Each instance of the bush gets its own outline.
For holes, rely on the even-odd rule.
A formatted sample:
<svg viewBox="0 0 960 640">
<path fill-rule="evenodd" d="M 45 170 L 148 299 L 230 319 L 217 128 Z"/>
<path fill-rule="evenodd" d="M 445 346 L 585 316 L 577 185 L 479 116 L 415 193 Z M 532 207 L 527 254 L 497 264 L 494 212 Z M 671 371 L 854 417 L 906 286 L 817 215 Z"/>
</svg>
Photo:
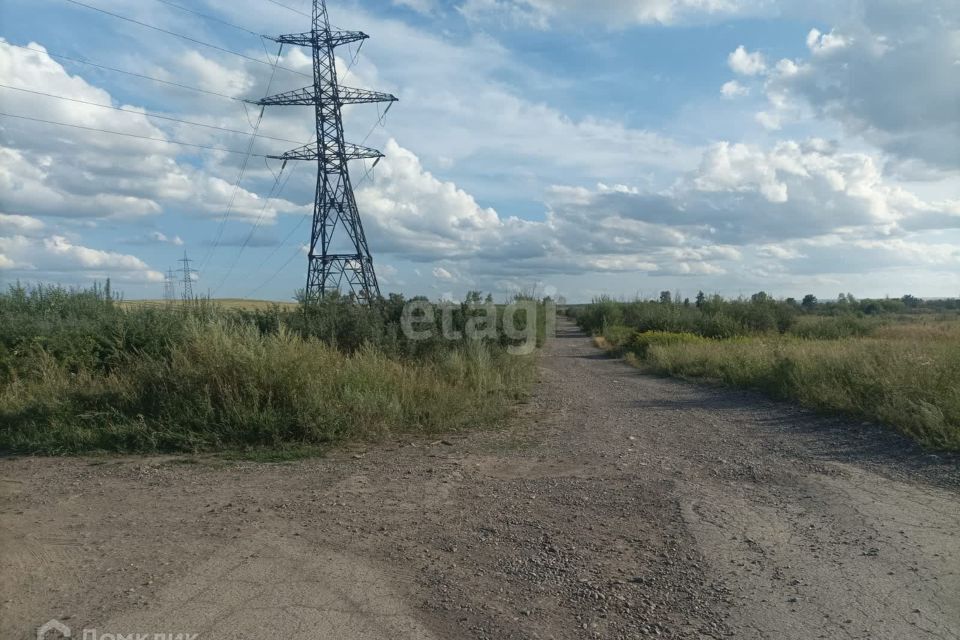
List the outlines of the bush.
<svg viewBox="0 0 960 640">
<path fill-rule="evenodd" d="M 631 340 L 628 347 L 630 351 L 645 360 L 651 347 L 664 346 L 686 344 L 697 344 L 708 342 L 705 338 L 689 333 L 657 332 L 645 332 L 641 333 L 636 333 Z"/>
</svg>

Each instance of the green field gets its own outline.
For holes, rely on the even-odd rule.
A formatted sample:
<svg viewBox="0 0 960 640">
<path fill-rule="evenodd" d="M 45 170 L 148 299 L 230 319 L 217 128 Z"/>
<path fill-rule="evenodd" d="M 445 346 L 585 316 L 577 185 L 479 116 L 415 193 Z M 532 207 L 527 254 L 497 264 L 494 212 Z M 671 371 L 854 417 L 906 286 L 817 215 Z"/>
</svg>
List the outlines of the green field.
<svg viewBox="0 0 960 640">
<path fill-rule="evenodd" d="M 597 343 L 650 372 L 762 391 L 773 397 L 796 402 L 816 410 L 875 421 L 890 426 L 932 449 L 960 450 L 960 315 L 948 306 L 901 308 L 893 304 L 888 312 L 865 314 L 859 304 L 802 306 L 768 299 L 730 301 L 715 299 L 700 306 L 671 303 L 599 301 L 571 312 L 582 328 L 596 335 Z"/>
</svg>

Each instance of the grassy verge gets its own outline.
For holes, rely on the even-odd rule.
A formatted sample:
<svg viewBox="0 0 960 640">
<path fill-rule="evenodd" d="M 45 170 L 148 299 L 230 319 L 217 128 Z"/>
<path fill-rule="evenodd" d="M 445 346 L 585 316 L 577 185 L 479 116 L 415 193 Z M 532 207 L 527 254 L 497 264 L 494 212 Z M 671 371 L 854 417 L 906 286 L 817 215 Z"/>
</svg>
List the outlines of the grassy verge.
<svg viewBox="0 0 960 640">
<path fill-rule="evenodd" d="M 371 440 L 398 433 L 423 434 L 447 432 L 492 425 L 502 419 L 511 405 L 524 394 L 535 374 L 535 356 L 513 356 L 499 340 L 439 340 L 407 344 L 392 322 L 353 305 L 257 316 L 211 309 L 132 309 L 76 294 L 55 291 L 44 299 L 0 297 L 0 452 L 19 453 L 263 451 L 292 452 L 315 451 L 346 440 Z"/>
<path fill-rule="evenodd" d="M 875 335 L 829 340 L 773 335 L 715 340 L 689 334 L 627 332 L 615 326 L 599 337 L 598 344 L 626 356 L 630 361 L 653 373 L 716 382 L 729 386 L 759 390 L 775 398 L 794 401 L 817 410 L 872 420 L 891 426 L 929 448 L 960 451 L 960 343 L 956 324 L 937 326 L 918 324 L 880 328 Z"/>
</svg>

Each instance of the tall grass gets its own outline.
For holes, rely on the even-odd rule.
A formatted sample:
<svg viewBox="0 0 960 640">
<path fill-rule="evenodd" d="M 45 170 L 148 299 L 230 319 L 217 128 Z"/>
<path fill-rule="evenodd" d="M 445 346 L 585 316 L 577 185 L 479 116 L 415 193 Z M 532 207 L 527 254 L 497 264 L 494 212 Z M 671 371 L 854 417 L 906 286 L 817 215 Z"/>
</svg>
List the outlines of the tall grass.
<svg viewBox="0 0 960 640">
<path fill-rule="evenodd" d="M 820 410 L 875 420 L 893 427 L 931 448 L 960 450 L 960 318 L 943 304 L 931 311 L 908 314 L 894 304 L 890 313 L 878 316 L 861 313 L 850 303 L 803 310 L 798 306 L 757 296 L 750 300 L 726 301 L 715 298 L 702 300 L 700 306 L 639 301 L 624 303 L 601 298 L 574 314 L 581 327 L 597 335 L 599 344 L 648 370 L 662 374 L 715 381 L 729 386 L 755 389 Z"/>
<path fill-rule="evenodd" d="M 729 386 L 757 389 L 778 398 L 796 401 L 811 408 L 875 420 L 893 427 L 931 448 L 960 450 L 960 342 L 911 341 L 887 339 L 856 338 L 839 341 L 757 339 L 685 343 L 650 347 L 644 364 L 654 371 L 669 375 L 718 381 Z"/>
<path fill-rule="evenodd" d="M 249 312 L 224 311 L 208 305 L 163 308 L 125 307 L 86 292 L 12 291 L 0 297 L 0 447 L 2 451 L 28 453 L 189 451 L 323 445 L 349 439 L 374 439 L 397 433 L 438 433 L 491 424 L 524 392 L 536 369 L 531 358 L 510 356 L 498 341 L 444 340 L 407 344 L 389 319 L 390 307 L 371 310 L 344 303 L 286 313 L 278 309 Z"/>
</svg>

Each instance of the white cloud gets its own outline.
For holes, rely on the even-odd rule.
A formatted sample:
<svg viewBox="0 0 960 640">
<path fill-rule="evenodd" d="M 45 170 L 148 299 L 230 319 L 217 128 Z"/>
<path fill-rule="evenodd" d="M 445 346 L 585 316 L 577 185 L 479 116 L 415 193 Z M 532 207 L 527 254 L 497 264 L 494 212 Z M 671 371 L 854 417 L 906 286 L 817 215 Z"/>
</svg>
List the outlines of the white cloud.
<svg viewBox="0 0 960 640">
<path fill-rule="evenodd" d="M 164 275 L 149 268 L 147 264 L 135 256 L 90 248 L 76 244 L 64 236 L 56 235 L 40 238 L 31 238 L 20 235 L 0 236 L 0 254 L 5 258 L 0 263 L 3 268 L 22 272 L 26 275 L 40 279 L 63 281 L 81 281 L 97 278 L 111 277 L 121 281 L 139 283 L 151 283 L 162 282 Z"/>
<path fill-rule="evenodd" d="M 780 113 L 765 111 L 759 111 L 755 116 L 756 120 L 761 126 L 770 131 L 780 130 L 782 127 L 782 121 Z"/>
<path fill-rule="evenodd" d="M 8 214 L 0 213 L 0 235 L 35 235 L 43 231 L 46 225 L 41 220 L 28 216 Z"/>
<path fill-rule="evenodd" d="M 840 123 L 848 134 L 860 137 L 904 161 L 919 160 L 948 171 L 960 171 L 960 87 L 956 62 L 960 57 L 960 2 L 935 0 L 922 6 L 893 0 L 875 0 L 868 11 L 854 12 L 844 18 L 827 34 L 814 28 L 807 36 L 810 58 L 793 62 L 782 61 L 769 82 L 770 91 L 786 92 L 803 100 L 822 118 Z"/>
<path fill-rule="evenodd" d="M 232 200 L 234 220 L 253 220 L 262 218 L 269 224 L 281 213 L 298 213 L 303 208 L 281 199 L 273 199 L 265 209 L 262 198 L 242 187 L 234 191 L 234 177 L 227 179 L 215 175 L 215 166 L 198 167 L 195 163 L 178 162 L 184 150 L 174 145 L 24 121 L 4 120 L 4 142 L 0 149 L 0 207 L 33 215 L 125 219 L 159 215 L 167 205 L 189 206 L 211 216 L 221 215 Z M 125 106 L 136 113 L 122 112 L 1 89 L 6 111 L 58 122 L 170 140 L 171 136 L 136 107 Z M 109 93 L 68 72 L 45 53 L 17 48 L 0 40 L 0 82 L 109 106 L 115 103 Z M 199 143 L 210 143 L 209 134 L 195 129 L 183 137 Z M 184 54 L 195 65 L 202 57 Z M 29 44 L 31 49 L 43 49 L 38 44 Z M 242 126 L 239 122 L 225 122 L 235 127 Z"/>
<path fill-rule="evenodd" d="M 469 19 L 498 19 L 503 22 L 544 29 L 554 25 L 577 21 L 600 23 L 612 28 L 622 28 L 639 24 L 668 24 L 700 20 L 715 16 L 725 16 L 749 13 L 755 11 L 757 7 L 741 0 L 464 0 L 458 9 Z"/>
<path fill-rule="evenodd" d="M 724 98 L 731 99 L 744 96 L 749 95 L 750 89 L 734 79 L 723 84 L 721 88 L 721 94 Z"/>
<path fill-rule="evenodd" d="M 850 41 L 842 35 L 837 34 L 832 31 L 829 33 L 823 33 L 814 27 L 808 34 L 806 41 L 807 46 L 814 55 L 821 55 L 829 53 L 836 50 L 842 49 L 850 45 Z"/>
<path fill-rule="evenodd" d="M 960 205 L 926 201 L 896 184 L 887 183 L 871 155 L 840 151 L 824 140 L 812 139 L 802 143 L 787 141 L 766 148 L 725 142 L 713 146 L 704 153 L 700 165 L 667 191 L 653 192 L 624 185 L 598 185 L 594 188 L 555 186 L 547 197 L 547 214 L 542 222 L 501 217 L 496 211 L 482 207 L 466 192 L 425 172 L 415 155 L 392 142 L 375 182 L 358 193 L 374 251 L 388 253 L 414 262 L 459 259 L 470 277 L 562 274 L 633 271 L 659 276 L 719 276 L 742 268 L 748 249 L 764 260 L 781 262 L 800 259 L 810 253 L 790 243 L 835 236 L 841 244 L 860 242 L 859 249 L 881 251 L 895 237 L 907 238 L 915 226 L 953 228 L 960 219 Z M 461 279 L 444 266 L 431 273 L 439 280 Z"/>
<path fill-rule="evenodd" d="M 748 76 L 754 76 L 766 73 L 767 67 L 764 57 L 760 52 L 749 53 L 742 44 L 733 52 L 728 57 L 728 66 L 736 73 Z"/>
<path fill-rule="evenodd" d="M 436 279 L 451 282 L 456 280 L 456 278 L 451 272 L 444 268 L 440 267 L 437 267 L 432 270 L 433 275 Z"/>
</svg>

